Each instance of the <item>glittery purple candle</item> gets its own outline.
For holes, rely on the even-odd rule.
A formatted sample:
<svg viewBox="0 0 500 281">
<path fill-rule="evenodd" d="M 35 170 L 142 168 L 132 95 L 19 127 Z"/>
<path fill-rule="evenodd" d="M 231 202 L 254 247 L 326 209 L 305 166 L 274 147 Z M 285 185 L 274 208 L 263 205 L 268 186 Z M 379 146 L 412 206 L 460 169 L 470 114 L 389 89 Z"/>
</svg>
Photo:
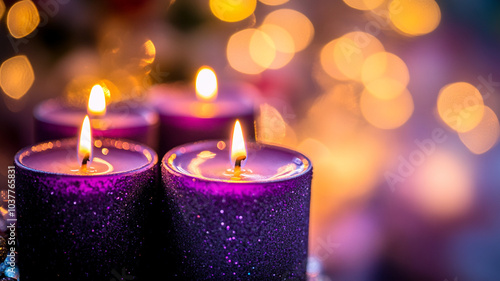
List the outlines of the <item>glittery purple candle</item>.
<svg viewBox="0 0 500 281">
<path fill-rule="evenodd" d="M 308 246 L 309 211 L 312 173 L 311 162 L 302 154 L 285 148 L 249 142 L 246 165 L 242 167 L 240 178 L 234 179 L 234 166 L 230 164 L 229 150 L 223 141 L 207 141 L 180 146 L 168 152 L 162 160 L 162 183 L 166 193 L 165 205 L 167 217 L 171 224 L 170 231 L 166 236 L 169 243 L 165 250 L 168 262 L 165 266 L 171 266 L 171 278 L 182 280 L 239 280 L 243 279 L 264 280 L 282 280 L 290 278 L 294 280 L 305 280 Z"/>
<path fill-rule="evenodd" d="M 234 120 L 239 119 L 244 127 L 245 131 L 249 133 L 249 139 L 255 139 L 254 128 L 254 107 L 252 99 L 258 96 L 258 92 L 253 86 L 242 83 L 227 83 L 219 87 L 217 97 L 211 101 L 203 101 L 197 98 L 195 88 L 184 85 L 159 85 L 151 89 L 150 96 L 151 105 L 156 108 L 160 117 L 160 135 L 159 154 L 163 155 L 169 150 L 179 145 L 206 139 L 223 139 L 227 138 L 227 133 L 231 131 L 234 124 Z"/>
<path fill-rule="evenodd" d="M 81 170 L 76 155 L 76 139 L 64 139 L 55 141 L 42 143 L 20 150 L 16 156 L 17 229 L 20 273 L 22 280 L 110 280 L 116 276 L 138 276 L 145 234 L 145 222 L 151 207 L 151 196 L 157 183 L 157 155 L 151 148 L 125 140 L 109 139 L 95 140 L 93 160 L 84 174 Z"/>
<path fill-rule="evenodd" d="M 93 129 L 93 135 L 97 138 L 103 137 L 129 139 L 156 148 L 158 144 L 158 138 L 159 120 L 158 115 L 154 109 L 142 106 L 133 107 L 122 105 L 112 105 L 107 110 L 106 115 L 99 119 L 92 120 Z M 35 129 L 35 140 L 38 142 L 64 138 L 69 138 L 77 135 L 82 120 L 87 113 L 87 109 L 70 107 L 63 102 L 57 99 L 50 99 L 41 103 L 34 109 Z"/>
</svg>

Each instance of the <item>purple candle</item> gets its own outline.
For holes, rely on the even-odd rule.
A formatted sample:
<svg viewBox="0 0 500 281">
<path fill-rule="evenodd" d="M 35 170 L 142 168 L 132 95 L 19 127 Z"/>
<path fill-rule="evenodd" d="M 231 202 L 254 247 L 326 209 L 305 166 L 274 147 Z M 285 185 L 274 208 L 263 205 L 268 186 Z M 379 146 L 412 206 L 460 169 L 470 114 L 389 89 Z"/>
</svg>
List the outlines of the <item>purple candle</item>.
<svg viewBox="0 0 500 281">
<path fill-rule="evenodd" d="M 240 119 L 250 138 L 254 140 L 254 107 L 252 99 L 258 95 L 256 89 L 250 85 L 239 83 L 225 83 L 219 88 L 215 74 L 209 67 L 202 67 L 198 73 L 196 81 L 196 88 L 184 85 L 159 85 L 151 89 L 150 96 L 151 103 L 157 110 L 160 116 L 160 156 L 172 148 L 185 143 L 197 141 L 201 139 L 224 139 L 231 130 L 235 119 Z"/>
<path fill-rule="evenodd" d="M 241 135 L 241 130 L 235 129 L 231 152 L 224 141 L 208 141 L 183 145 L 168 152 L 162 160 L 162 183 L 168 200 L 164 203 L 171 225 L 167 238 L 169 244 L 165 249 L 172 276 L 182 279 L 197 280 L 212 278 L 216 280 L 232 279 L 279 280 L 294 278 L 305 280 L 307 260 L 309 213 L 312 172 L 311 162 L 302 154 L 285 148 L 249 142 L 247 151 Z"/>
<path fill-rule="evenodd" d="M 38 142 L 63 138 L 73 137 L 78 134 L 80 123 L 85 115 L 89 114 L 91 118 L 93 133 L 95 137 L 103 137 L 129 139 L 140 143 L 144 143 L 151 147 L 156 148 L 158 144 L 158 136 L 159 120 L 158 115 L 154 109 L 142 106 L 133 107 L 117 104 L 112 105 L 108 108 L 106 108 L 104 92 L 100 85 L 95 85 L 92 90 L 89 100 L 89 106 L 86 110 L 69 106 L 62 101 L 57 99 L 52 99 L 42 102 L 34 109 L 35 127 L 35 140 Z"/>
<path fill-rule="evenodd" d="M 16 174 L 16 197 L 18 246 L 20 274 L 23 280 L 110 280 L 116 276 L 137 276 L 143 247 L 145 231 L 145 220 L 150 209 L 151 195 L 157 182 L 157 155 L 151 148 L 129 141 L 108 138 L 92 140 L 90 136 L 90 124 L 87 117 L 79 145 L 76 139 L 64 139 L 42 143 L 19 150 L 15 158 Z"/>
</svg>

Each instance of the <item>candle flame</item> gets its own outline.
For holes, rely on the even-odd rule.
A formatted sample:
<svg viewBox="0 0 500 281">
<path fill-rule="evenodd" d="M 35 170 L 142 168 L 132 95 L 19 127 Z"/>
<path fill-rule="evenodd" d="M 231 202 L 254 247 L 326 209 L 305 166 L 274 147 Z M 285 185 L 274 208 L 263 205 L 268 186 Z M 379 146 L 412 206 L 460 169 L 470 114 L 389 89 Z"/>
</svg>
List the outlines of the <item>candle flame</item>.
<svg viewBox="0 0 500 281">
<path fill-rule="evenodd" d="M 83 121 L 80 134 L 77 151 L 77 156 L 78 160 L 82 165 L 82 169 L 85 168 L 86 170 L 86 165 L 91 163 L 92 159 L 92 136 L 90 122 L 88 115 L 86 115 Z"/>
<path fill-rule="evenodd" d="M 234 127 L 231 145 L 231 163 L 235 165 L 235 169 L 237 165 L 238 166 L 242 167 L 247 157 L 247 153 L 245 143 L 241 126 L 239 120 L 237 120 Z"/>
<path fill-rule="evenodd" d="M 106 105 L 105 94 L 103 89 L 100 84 L 95 84 L 97 85 L 94 85 L 91 91 L 88 102 L 88 106 L 87 111 L 89 115 L 94 116 L 104 116 L 106 113 Z"/>
<path fill-rule="evenodd" d="M 217 78 L 214 70 L 209 67 L 205 66 L 198 71 L 196 81 L 196 95 L 199 100 L 209 102 L 215 100 L 217 96 L 218 87 L 217 82 Z"/>
</svg>

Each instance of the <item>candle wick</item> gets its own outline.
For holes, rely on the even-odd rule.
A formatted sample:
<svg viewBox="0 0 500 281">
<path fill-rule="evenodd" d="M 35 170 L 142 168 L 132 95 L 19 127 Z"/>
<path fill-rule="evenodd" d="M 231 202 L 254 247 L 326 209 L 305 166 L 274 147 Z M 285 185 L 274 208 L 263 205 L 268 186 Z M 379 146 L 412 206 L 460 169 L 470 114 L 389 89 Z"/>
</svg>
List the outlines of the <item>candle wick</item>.
<svg viewBox="0 0 500 281">
<path fill-rule="evenodd" d="M 246 156 L 239 156 L 235 161 L 234 175 L 233 176 L 231 179 L 234 180 L 240 180 L 241 178 L 241 164 L 246 158 Z"/>
<path fill-rule="evenodd" d="M 87 170 L 87 163 L 88 163 L 90 159 L 90 155 L 89 154 L 85 154 L 84 159 L 83 157 L 82 164 L 80 170 L 81 172 L 85 172 L 86 174 Z"/>
</svg>

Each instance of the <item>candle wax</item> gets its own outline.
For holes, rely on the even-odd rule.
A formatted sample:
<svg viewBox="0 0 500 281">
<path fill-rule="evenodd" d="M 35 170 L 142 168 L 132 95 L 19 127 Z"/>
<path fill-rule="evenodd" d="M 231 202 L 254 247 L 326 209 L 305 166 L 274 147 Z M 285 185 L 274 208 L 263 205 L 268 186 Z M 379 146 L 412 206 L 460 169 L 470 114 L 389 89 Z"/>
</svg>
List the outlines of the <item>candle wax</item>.
<svg viewBox="0 0 500 281">
<path fill-rule="evenodd" d="M 242 168 L 241 179 L 237 180 L 230 180 L 234 172 L 234 163 L 231 163 L 230 158 L 229 142 L 220 141 L 210 143 L 213 145 L 207 145 L 207 143 L 201 143 L 189 146 L 189 150 L 182 147 L 175 152 L 176 153 L 169 156 L 168 163 L 174 170 L 189 176 L 194 176 L 202 179 L 224 181 L 232 181 L 236 183 L 257 182 L 261 182 L 285 179 L 302 173 L 308 168 L 309 164 L 307 160 L 285 149 L 278 149 L 256 143 L 247 143 L 248 155 Z"/>
<path fill-rule="evenodd" d="M 114 174 L 139 169 L 147 165 L 151 160 L 151 153 L 146 149 L 140 146 L 126 141 L 118 140 L 105 139 L 103 144 L 102 140 L 96 140 L 100 147 L 94 147 L 93 156 L 93 160 L 89 166 L 90 174 Z M 31 150 L 21 154 L 20 163 L 32 169 L 51 173 L 55 173 L 67 175 L 76 175 L 81 174 L 79 170 L 81 166 L 77 159 L 76 149 L 76 139 L 67 139 L 62 141 L 53 141 L 34 146 Z"/>
</svg>

